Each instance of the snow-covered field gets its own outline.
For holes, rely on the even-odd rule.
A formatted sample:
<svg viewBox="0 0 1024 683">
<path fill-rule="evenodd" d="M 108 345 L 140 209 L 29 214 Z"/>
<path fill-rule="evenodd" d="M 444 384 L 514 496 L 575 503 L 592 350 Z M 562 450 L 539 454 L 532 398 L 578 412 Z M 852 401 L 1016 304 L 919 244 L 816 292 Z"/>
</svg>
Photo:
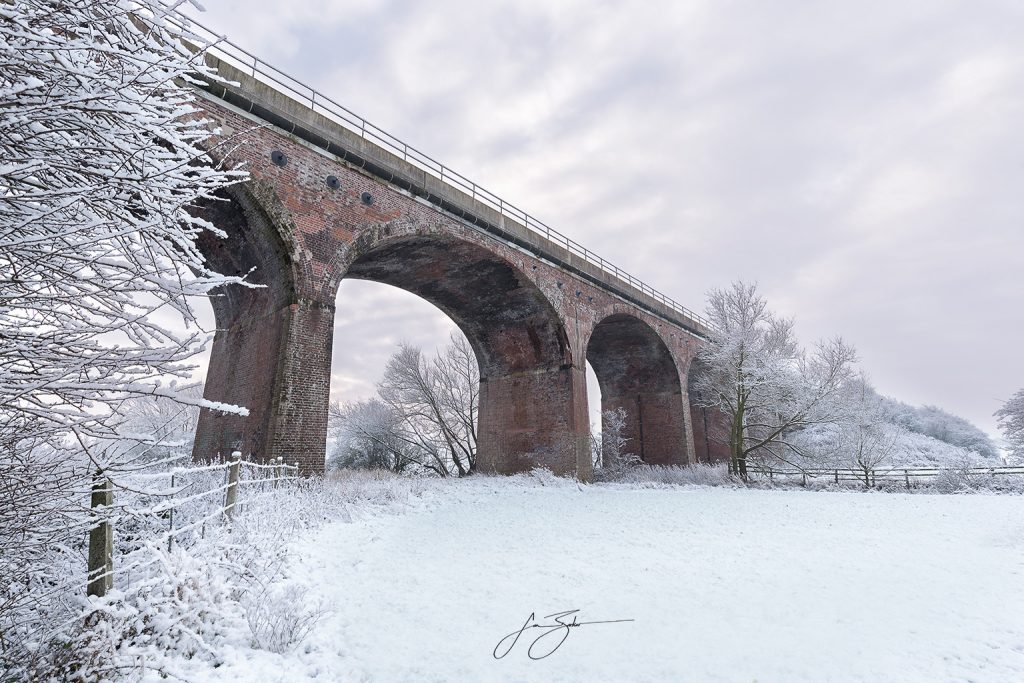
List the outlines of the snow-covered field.
<svg viewBox="0 0 1024 683">
<path fill-rule="evenodd" d="M 331 523 L 296 539 L 288 575 L 320 599 L 326 611 L 313 634 L 291 654 L 277 655 L 235 641 L 217 669 L 192 668 L 191 676 L 208 681 L 649 681 L 1024 681 L 1024 496 L 796 492 L 713 488 L 632 488 L 613 484 L 586 486 L 548 479 L 480 477 L 418 486 L 420 493 L 388 509 L 354 508 L 352 521 Z M 529 628 L 502 659 L 493 656 L 500 639 L 522 627 L 532 612 L 538 617 L 577 609 L 577 621 L 634 620 L 551 631 L 532 651 L 536 657 L 568 635 L 552 655 L 535 661 L 528 656 L 529 644 L 546 630 Z"/>
</svg>

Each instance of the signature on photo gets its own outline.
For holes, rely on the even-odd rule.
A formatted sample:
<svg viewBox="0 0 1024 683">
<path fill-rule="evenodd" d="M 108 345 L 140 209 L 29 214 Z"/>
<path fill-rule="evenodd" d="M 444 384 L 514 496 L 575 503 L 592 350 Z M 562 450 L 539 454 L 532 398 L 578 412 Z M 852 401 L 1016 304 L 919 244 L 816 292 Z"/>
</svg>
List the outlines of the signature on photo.
<svg viewBox="0 0 1024 683">
<path fill-rule="evenodd" d="M 531 613 L 521 628 L 503 637 L 496 646 L 493 652 L 494 659 L 502 659 L 511 652 L 527 629 L 539 629 L 539 633 L 532 641 L 527 649 L 527 655 L 534 660 L 539 660 L 551 655 L 564 643 L 572 629 L 588 625 L 632 622 L 634 619 L 627 619 L 592 621 L 578 621 L 576 616 L 580 610 L 570 610 L 547 615 L 542 619 L 553 620 L 553 623 L 541 623 L 537 621 L 535 613 Z"/>
</svg>

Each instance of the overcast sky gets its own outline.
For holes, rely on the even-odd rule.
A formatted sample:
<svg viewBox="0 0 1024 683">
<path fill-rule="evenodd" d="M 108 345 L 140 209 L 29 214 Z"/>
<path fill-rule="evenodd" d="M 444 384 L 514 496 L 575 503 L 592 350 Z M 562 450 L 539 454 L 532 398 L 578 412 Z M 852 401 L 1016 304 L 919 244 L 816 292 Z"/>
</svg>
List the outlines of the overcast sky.
<svg viewBox="0 0 1024 683">
<path fill-rule="evenodd" d="M 992 412 L 1024 382 L 1024 3 L 1019 0 L 838 2 L 748 1 L 599 2 L 594 0 L 458 1 L 206 0 L 202 22 L 522 208 L 695 310 L 703 310 L 706 290 L 740 279 L 758 282 L 775 311 L 794 318 L 805 343 L 839 333 L 855 346 L 880 392 L 913 403 L 937 404 L 996 432 Z M 349 281 L 339 294 L 334 373 L 335 399 L 368 396 L 394 344 L 404 339 L 431 349 L 446 338 L 452 325 L 434 308 L 395 289 Z"/>
</svg>

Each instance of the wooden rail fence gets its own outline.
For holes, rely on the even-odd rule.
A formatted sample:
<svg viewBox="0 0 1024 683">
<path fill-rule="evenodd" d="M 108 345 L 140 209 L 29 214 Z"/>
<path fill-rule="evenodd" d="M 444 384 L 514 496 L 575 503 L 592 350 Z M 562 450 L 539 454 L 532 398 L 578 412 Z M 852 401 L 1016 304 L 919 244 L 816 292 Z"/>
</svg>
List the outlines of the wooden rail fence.
<svg viewBox="0 0 1024 683">
<path fill-rule="evenodd" d="M 836 484 L 847 482 L 857 482 L 867 487 L 874 487 L 890 483 L 898 483 L 909 489 L 935 479 L 942 475 L 960 475 L 970 479 L 1024 476 L 1024 466 L 1004 466 L 957 468 L 893 467 L 862 469 L 846 468 L 821 468 L 811 469 L 759 467 L 748 466 L 748 473 L 770 481 L 780 480 L 788 482 L 798 478 L 804 486 L 811 480 L 831 481 Z"/>
</svg>

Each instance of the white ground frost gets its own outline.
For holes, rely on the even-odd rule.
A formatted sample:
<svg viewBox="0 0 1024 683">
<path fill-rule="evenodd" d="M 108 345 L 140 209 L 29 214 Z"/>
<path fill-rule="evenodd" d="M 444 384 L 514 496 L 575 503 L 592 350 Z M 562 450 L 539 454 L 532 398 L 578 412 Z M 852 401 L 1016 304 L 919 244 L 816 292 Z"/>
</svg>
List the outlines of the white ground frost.
<svg viewBox="0 0 1024 683">
<path fill-rule="evenodd" d="M 237 642 L 221 667 L 194 673 L 211 681 L 759 681 L 1024 681 L 1024 496 L 834 493 L 702 488 L 635 489 L 619 485 L 583 486 L 522 478 L 479 478 L 430 486 L 397 514 L 361 511 L 348 523 L 332 523 L 297 540 L 288 575 L 320 599 L 326 612 L 313 635 L 289 655 L 274 655 Z M 578 621 L 634 619 L 628 623 L 593 624 L 571 629 L 564 643 L 549 658 L 530 660 L 527 645 L 542 631 L 529 629 L 503 659 L 492 656 L 500 638 L 520 628 L 531 612 L 540 616 L 575 609 Z"/>
</svg>

